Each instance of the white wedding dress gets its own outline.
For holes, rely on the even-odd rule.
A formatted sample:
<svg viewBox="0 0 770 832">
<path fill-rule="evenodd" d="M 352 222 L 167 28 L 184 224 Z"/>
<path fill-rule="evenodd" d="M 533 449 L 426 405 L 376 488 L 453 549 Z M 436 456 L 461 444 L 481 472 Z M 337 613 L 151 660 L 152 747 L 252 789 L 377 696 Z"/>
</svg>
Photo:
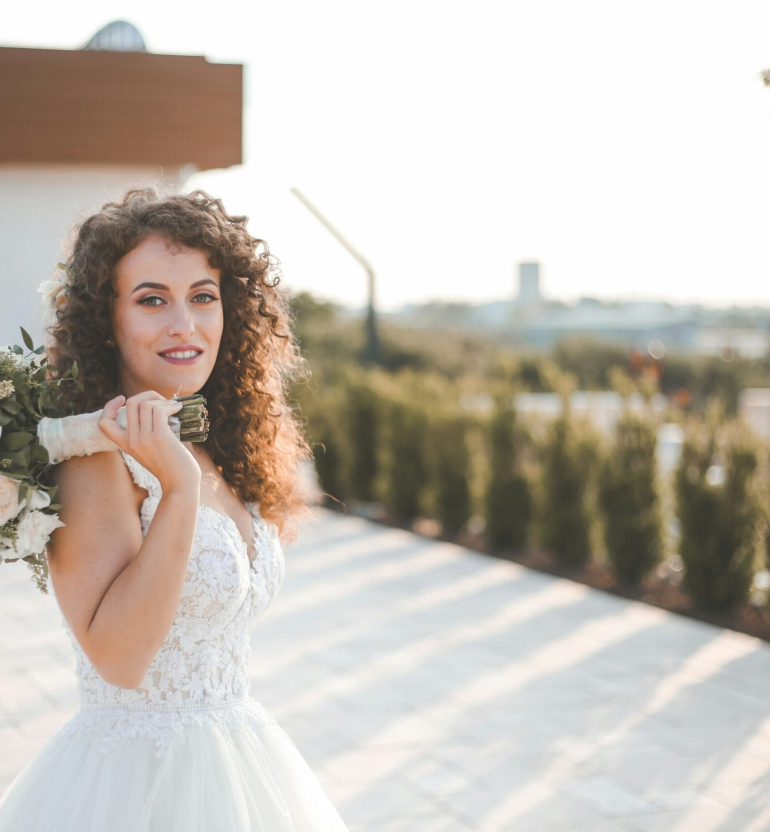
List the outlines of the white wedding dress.
<svg viewBox="0 0 770 832">
<path fill-rule="evenodd" d="M 347 832 L 346 826 L 296 746 L 263 706 L 249 695 L 248 670 L 252 629 L 278 592 L 284 577 L 284 556 L 275 525 L 264 522 L 255 504 L 246 504 L 252 516 L 256 554 L 253 561 L 233 519 L 201 504 L 185 583 L 175 620 L 140 687 L 131 690 L 109 684 L 99 676 L 64 621 L 75 651 L 81 709 L 55 734 L 17 776 L 0 800 L 0 832 Z M 135 481 L 149 492 L 141 507 L 142 532 L 145 536 L 162 493 L 158 479 L 131 456 L 121 451 Z"/>
</svg>

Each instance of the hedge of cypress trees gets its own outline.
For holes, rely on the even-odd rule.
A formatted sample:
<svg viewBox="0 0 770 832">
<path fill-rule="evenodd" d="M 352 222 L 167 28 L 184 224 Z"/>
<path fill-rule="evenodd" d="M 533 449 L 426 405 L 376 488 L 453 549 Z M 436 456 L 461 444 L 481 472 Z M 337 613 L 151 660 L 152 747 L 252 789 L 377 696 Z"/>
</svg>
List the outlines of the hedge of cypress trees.
<svg viewBox="0 0 770 832">
<path fill-rule="evenodd" d="M 422 514 L 440 520 L 447 536 L 459 533 L 472 515 L 477 501 L 486 521 L 486 534 L 490 549 L 523 548 L 532 537 L 564 564 L 583 565 L 592 557 L 600 517 L 609 560 L 622 583 L 637 585 L 663 557 L 662 511 L 655 458 L 658 434 L 652 422 L 626 413 L 617 424 L 607 455 L 600 460 L 595 439 L 570 412 L 568 395 L 563 395 L 563 412 L 553 423 L 531 424 L 532 433 L 543 437 L 541 467 L 536 478 L 522 462 L 521 451 L 532 439 L 502 390 L 491 417 L 478 418 L 448 404 L 457 393 L 427 375 L 398 379 L 365 373 L 348 373 L 303 407 L 323 489 L 338 499 L 383 500 L 396 516 L 406 521 Z M 745 425 L 713 410 L 705 422 L 690 428 L 672 484 L 680 535 L 679 552 L 684 564 L 682 587 L 701 608 L 726 609 L 749 599 L 755 572 L 770 560 L 770 483 L 760 489 L 760 461 L 765 462 L 763 446 Z M 600 513 L 595 510 L 594 495 L 599 498 Z M 532 523 L 537 506 L 539 526 Z M 724 470 L 723 483 L 715 475 Z"/>
</svg>

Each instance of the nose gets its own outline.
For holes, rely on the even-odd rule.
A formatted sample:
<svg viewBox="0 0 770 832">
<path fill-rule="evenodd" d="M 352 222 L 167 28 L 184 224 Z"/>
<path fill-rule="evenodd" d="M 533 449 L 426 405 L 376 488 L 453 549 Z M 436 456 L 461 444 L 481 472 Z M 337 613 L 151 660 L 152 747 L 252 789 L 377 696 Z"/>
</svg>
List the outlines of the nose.
<svg viewBox="0 0 770 832">
<path fill-rule="evenodd" d="M 171 318 L 168 331 L 169 336 L 182 336 L 186 337 L 194 333 L 195 329 L 194 318 L 191 311 L 185 303 L 177 303 L 172 306 Z"/>
</svg>

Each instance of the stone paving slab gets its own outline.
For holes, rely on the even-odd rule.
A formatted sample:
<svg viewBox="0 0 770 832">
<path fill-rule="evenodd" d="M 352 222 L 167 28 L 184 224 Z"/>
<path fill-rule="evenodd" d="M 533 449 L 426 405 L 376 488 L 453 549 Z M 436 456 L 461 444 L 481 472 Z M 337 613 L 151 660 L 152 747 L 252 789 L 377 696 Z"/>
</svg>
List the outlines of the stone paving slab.
<svg viewBox="0 0 770 832">
<path fill-rule="evenodd" d="M 583 832 L 734 831 L 770 830 L 770 644 L 442 542 L 321 509 L 286 552 L 287 566 L 283 590 L 254 630 L 251 693 L 270 710 L 310 764 L 352 832 Z M 77 709 L 74 658 L 53 599 L 39 594 L 22 566 L 0 566 L 0 790 Z"/>
</svg>

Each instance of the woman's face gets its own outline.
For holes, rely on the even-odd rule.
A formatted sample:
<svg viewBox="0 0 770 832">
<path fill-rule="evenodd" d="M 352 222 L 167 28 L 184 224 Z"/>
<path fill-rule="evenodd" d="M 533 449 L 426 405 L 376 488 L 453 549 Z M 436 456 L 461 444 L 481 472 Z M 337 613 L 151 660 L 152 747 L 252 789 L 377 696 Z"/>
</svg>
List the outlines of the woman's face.
<svg viewBox="0 0 770 832">
<path fill-rule="evenodd" d="M 215 364 L 223 330 L 223 311 L 220 288 L 220 272 L 208 265 L 206 254 L 200 250 L 181 247 L 156 234 L 145 238 L 118 261 L 114 272 L 115 288 L 118 294 L 113 306 L 112 319 L 120 377 L 120 390 L 126 398 L 151 388 L 167 398 L 195 393 L 205 384 Z M 193 349 L 200 351 L 194 358 L 164 357 L 163 353 L 178 351 L 189 353 Z"/>
</svg>

